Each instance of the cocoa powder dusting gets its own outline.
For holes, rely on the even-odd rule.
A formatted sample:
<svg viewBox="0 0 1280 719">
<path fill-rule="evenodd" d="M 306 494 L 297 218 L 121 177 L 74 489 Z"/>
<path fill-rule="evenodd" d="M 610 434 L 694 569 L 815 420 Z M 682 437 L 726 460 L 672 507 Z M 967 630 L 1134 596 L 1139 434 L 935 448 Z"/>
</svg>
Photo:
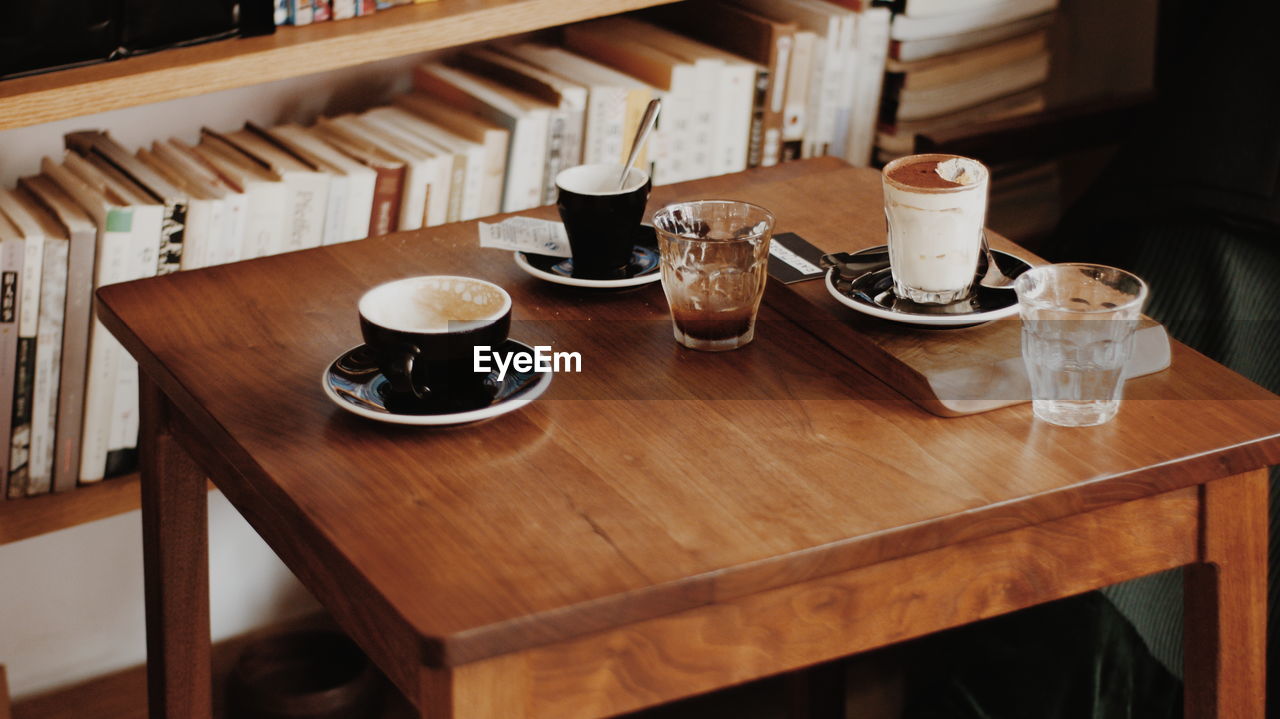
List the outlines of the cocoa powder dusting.
<svg viewBox="0 0 1280 719">
<path fill-rule="evenodd" d="M 946 179 L 937 173 L 936 169 L 940 161 L 935 160 L 926 160 L 919 162 L 904 164 L 893 169 L 887 174 L 892 180 L 909 186 L 921 188 L 943 188 L 960 187 L 960 184 Z"/>
</svg>

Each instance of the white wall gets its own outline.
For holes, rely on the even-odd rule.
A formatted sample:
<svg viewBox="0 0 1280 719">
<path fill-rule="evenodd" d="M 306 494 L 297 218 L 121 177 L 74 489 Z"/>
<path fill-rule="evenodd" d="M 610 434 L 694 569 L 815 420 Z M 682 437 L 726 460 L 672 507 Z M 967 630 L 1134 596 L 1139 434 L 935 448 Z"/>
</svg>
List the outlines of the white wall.
<svg viewBox="0 0 1280 719">
<path fill-rule="evenodd" d="M 21 697 L 139 663 L 145 659 L 140 521 L 137 511 L 0 547 L 0 663 L 6 664 L 13 696 Z M 11 187 L 19 176 L 37 172 L 41 156 L 61 154 L 63 132 L 102 127 L 130 149 L 170 135 L 194 142 L 202 124 L 223 131 L 238 128 L 247 120 L 269 125 L 287 120 L 310 122 L 315 116 L 365 108 L 409 86 L 410 69 L 420 56 L 375 63 L 328 73 L 123 110 L 85 116 L 34 127 L 0 131 L 0 183 Z M 313 610 L 315 602 L 219 493 L 210 494 L 211 619 L 214 639 L 234 635 Z"/>
</svg>

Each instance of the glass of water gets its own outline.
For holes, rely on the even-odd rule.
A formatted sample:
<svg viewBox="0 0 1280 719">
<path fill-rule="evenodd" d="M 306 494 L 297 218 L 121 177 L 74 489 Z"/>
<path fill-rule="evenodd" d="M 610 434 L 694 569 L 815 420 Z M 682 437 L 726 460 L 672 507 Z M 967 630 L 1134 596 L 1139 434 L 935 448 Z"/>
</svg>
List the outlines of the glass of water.
<svg viewBox="0 0 1280 719">
<path fill-rule="evenodd" d="M 1022 324 L 1022 354 L 1031 384 L 1034 416 L 1056 425 L 1080 427 L 1102 424 L 1112 419 L 1118 410 L 1122 394 L 1125 366 L 1132 353 L 1133 339 L 1148 292 L 1147 283 L 1131 273 L 1113 267 L 1075 263 L 1036 267 L 1019 276 L 1015 284 Z"/>
<path fill-rule="evenodd" d="M 733 350 L 752 341 L 757 313 L 767 280 L 767 262 L 775 217 L 768 210 L 748 203 L 722 200 L 701 200 L 668 205 L 654 214 L 653 223 L 658 235 L 662 267 L 662 283 L 672 314 L 675 339 L 687 348 L 709 351 Z"/>
</svg>

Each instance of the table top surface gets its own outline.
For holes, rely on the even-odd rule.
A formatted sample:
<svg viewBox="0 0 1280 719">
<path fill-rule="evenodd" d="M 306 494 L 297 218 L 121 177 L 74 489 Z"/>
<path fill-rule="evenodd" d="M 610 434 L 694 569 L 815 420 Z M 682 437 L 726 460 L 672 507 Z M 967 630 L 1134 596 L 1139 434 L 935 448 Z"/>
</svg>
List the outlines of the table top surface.
<svg viewBox="0 0 1280 719">
<path fill-rule="evenodd" d="M 1273 395 L 1178 344 L 1171 370 L 1129 382 L 1119 418 L 1102 427 L 1064 430 L 1033 420 L 1027 404 L 965 418 L 933 417 L 766 306 L 753 344 L 731 353 L 698 353 L 675 345 L 660 285 L 623 292 L 591 292 L 547 284 L 521 273 L 507 252 L 477 248 L 475 223 L 462 223 L 107 287 L 99 293 L 102 318 L 215 451 L 237 463 L 236 476 L 214 478 L 270 544 L 301 533 L 317 560 L 356 569 L 345 578 L 374 593 L 420 636 L 428 663 L 462 663 L 1041 522 L 1280 462 L 1280 404 Z M 476 275 L 506 287 L 514 298 L 512 338 L 582 353 L 582 373 L 557 375 L 543 398 L 517 412 L 481 424 L 445 430 L 383 425 L 350 415 L 331 404 L 320 388 L 321 373 L 337 355 L 360 342 L 355 302 L 367 288 L 396 277 L 436 273 Z M 676 198 L 732 197 L 760 202 L 776 212 L 779 230 L 814 237 L 848 226 L 850 249 L 872 244 L 883 227 L 875 173 L 822 159 L 654 190 L 650 209 Z M 768 293 L 790 291 L 771 281 Z"/>
</svg>

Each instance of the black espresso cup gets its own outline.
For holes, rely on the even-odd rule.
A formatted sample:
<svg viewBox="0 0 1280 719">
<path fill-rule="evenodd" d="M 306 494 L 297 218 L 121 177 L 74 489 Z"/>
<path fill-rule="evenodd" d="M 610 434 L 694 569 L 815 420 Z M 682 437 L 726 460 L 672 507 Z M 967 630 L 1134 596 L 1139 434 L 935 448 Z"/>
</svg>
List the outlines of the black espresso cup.
<svg viewBox="0 0 1280 719">
<path fill-rule="evenodd" d="M 508 338 L 512 299 L 500 286 L 480 279 L 457 276 L 432 275 L 406 278 L 382 284 L 366 292 L 358 302 L 362 335 L 389 385 L 391 395 L 384 398 L 390 403 L 403 406 L 425 402 L 459 408 L 491 401 L 496 389 L 485 382 L 488 373 L 474 370 L 476 347 L 497 350 Z"/>
<path fill-rule="evenodd" d="M 556 177 L 558 196 L 557 205 L 569 239 L 573 263 L 573 276 L 586 279 L 619 279 L 625 277 L 652 184 L 647 173 L 637 168 L 631 168 L 622 189 L 618 190 L 618 182 L 623 169 L 621 164 L 591 164 L 577 166 L 563 170 Z"/>
</svg>

